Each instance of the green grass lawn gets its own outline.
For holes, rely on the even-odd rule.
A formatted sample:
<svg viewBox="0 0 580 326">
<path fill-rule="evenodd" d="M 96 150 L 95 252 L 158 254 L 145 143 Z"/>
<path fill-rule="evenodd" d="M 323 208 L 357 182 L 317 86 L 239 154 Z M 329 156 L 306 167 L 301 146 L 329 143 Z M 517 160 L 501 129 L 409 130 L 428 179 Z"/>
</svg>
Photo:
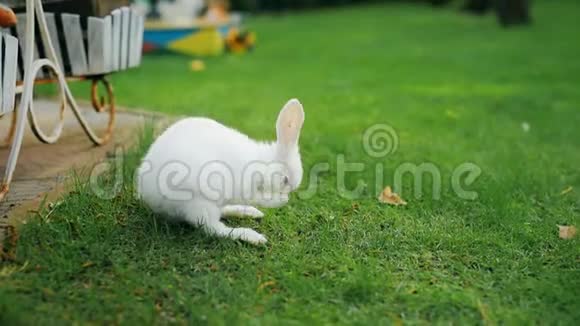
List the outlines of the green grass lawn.
<svg viewBox="0 0 580 326">
<path fill-rule="evenodd" d="M 249 26 L 258 33 L 258 48 L 250 55 L 207 59 L 207 70 L 197 74 L 188 69 L 189 58 L 174 56 L 146 56 L 141 69 L 114 76 L 119 104 L 176 115 L 208 115 L 259 139 L 273 139 L 276 114 L 287 98 L 298 97 L 305 106 L 306 121 L 300 143 L 306 171 L 319 162 L 329 162 L 332 170 L 322 176 L 318 193 L 310 199 L 293 198 L 285 208 L 267 211 L 263 221 L 236 219 L 227 223 L 254 227 L 269 238 L 267 246 L 257 247 L 225 239 L 214 239 L 187 225 L 166 224 L 132 196 L 131 176 L 145 145 L 127 154 L 124 161 L 125 187 L 112 201 L 95 198 L 81 177 L 76 189 L 50 214 L 45 210 L 22 227 L 15 261 L 0 266 L 0 324 L 54 324 L 58 322 L 133 323 L 285 324 L 378 323 L 535 324 L 573 324 L 580 319 L 580 241 L 559 239 L 557 224 L 580 225 L 580 3 L 576 1 L 534 1 L 534 25 L 503 31 L 492 16 L 482 18 L 416 5 L 391 5 L 347 8 L 251 19 Z M 418 199 L 411 178 L 404 178 L 402 194 L 410 205 L 394 208 L 377 202 L 375 166 L 382 162 L 384 184 L 394 184 L 394 170 L 403 163 L 433 163 L 441 172 L 442 198 L 435 200 L 428 178 Z M 377 123 L 388 124 L 398 132 L 399 149 L 383 159 L 366 156 L 360 141 L 365 129 Z M 483 174 L 466 188 L 479 194 L 477 200 L 461 200 L 450 186 L 453 169 L 466 162 L 478 164 Z M 347 162 L 364 162 L 366 171 L 347 175 L 347 186 L 365 185 L 358 199 L 348 199 L 337 188 L 337 157 L 341 153 Z M 521 126 L 526 122 L 531 127 L 526 133 Z M 571 185 L 572 192 L 560 194 Z"/>
</svg>

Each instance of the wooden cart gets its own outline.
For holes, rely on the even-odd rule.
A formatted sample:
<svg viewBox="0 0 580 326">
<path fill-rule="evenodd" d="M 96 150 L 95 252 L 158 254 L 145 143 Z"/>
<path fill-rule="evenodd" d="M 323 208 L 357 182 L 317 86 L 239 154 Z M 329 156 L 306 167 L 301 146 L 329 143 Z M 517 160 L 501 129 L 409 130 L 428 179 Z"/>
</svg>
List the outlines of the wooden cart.
<svg viewBox="0 0 580 326">
<path fill-rule="evenodd" d="M 106 75 L 138 66 L 141 60 L 144 18 L 127 7 L 118 7 L 114 5 L 126 2 L 119 0 L 104 1 L 100 0 L 13 0 L 8 2 L 14 7 L 19 20 L 16 25 L 0 31 L 0 117 L 14 111 L 12 124 L 6 141 L 11 147 L 3 180 L 0 186 L 0 201 L 4 198 L 9 188 L 20 150 L 27 117 L 35 135 L 44 143 L 55 143 L 60 136 L 64 123 L 64 112 L 67 108 L 71 109 L 90 140 L 97 145 L 105 144 L 111 137 L 115 118 L 115 109 L 113 89 Z M 60 101 L 59 122 L 54 130 L 48 135 L 39 127 L 35 117 L 32 93 L 34 86 L 40 83 L 58 83 Z M 92 82 L 91 93 L 92 103 L 95 110 L 109 116 L 108 127 L 104 133 L 99 135 L 93 131 L 82 114 L 68 86 L 67 81 L 87 80 Z M 98 83 L 103 83 L 107 91 L 107 101 L 101 100 L 98 91 Z M 110 14 L 104 15 L 103 7 L 114 8 Z M 56 11 L 45 12 L 44 5 Z M 15 109 L 15 99 L 18 95 L 19 100 Z"/>
</svg>

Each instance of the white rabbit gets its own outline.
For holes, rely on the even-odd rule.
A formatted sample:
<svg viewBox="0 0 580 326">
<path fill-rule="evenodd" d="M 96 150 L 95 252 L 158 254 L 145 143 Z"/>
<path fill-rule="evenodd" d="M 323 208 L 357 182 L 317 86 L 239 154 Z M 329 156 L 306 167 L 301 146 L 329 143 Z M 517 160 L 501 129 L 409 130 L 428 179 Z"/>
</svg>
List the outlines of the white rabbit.
<svg viewBox="0 0 580 326">
<path fill-rule="evenodd" d="M 290 192 L 298 188 L 301 182 L 303 172 L 298 144 L 299 136 L 304 120 L 304 112 L 301 103 L 293 98 L 281 110 L 276 123 L 277 141 L 269 143 L 258 142 L 239 132 L 208 118 L 186 118 L 172 125 L 151 145 L 138 170 L 137 183 L 138 196 L 155 212 L 202 227 L 207 232 L 218 236 L 239 239 L 255 244 L 261 244 L 267 241 L 263 235 L 250 228 L 230 228 L 220 221 L 221 216 L 247 216 L 258 218 L 264 215 L 254 205 L 265 207 L 280 207 L 288 202 Z"/>
</svg>

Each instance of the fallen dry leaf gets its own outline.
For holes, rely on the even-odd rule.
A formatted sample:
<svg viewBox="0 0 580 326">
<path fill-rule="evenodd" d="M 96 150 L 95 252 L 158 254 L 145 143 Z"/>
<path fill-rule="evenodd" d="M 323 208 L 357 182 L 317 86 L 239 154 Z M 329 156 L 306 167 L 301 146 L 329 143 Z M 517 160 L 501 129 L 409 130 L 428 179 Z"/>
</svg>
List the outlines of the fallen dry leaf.
<svg viewBox="0 0 580 326">
<path fill-rule="evenodd" d="M 274 286 L 275 285 L 275 281 L 271 280 L 272 281 L 268 281 L 263 283 L 259 285 L 258 290 L 262 290 L 266 287 Z"/>
<path fill-rule="evenodd" d="M 577 230 L 575 226 L 566 226 L 558 225 L 559 231 L 559 237 L 562 239 L 571 239 L 575 237 L 577 232 Z"/>
<path fill-rule="evenodd" d="M 20 272 L 26 269 L 28 265 L 28 261 L 27 261 L 21 266 L 13 264 L 9 265 L 8 264 L 4 265 L 0 268 L 0 278 L 3 277 L 8 277 L 15 273 Z"/>
<path fill-rule="evenodd" d="M 91 261 L 86 261 L 86 262 L 82 264 L 83 269 L 84 268 L 87 268 L 92 266 L 95 264 Z"/>
<path fill-rule="evenodd" d="M 190 69 L 195 72 L 199 72 L 205 70 L 205 65 L 204 61 L 196 59 L 197 60 L 192 60 L 190 63 Z"/>
<path fill-rule="evenodd" d="M 571 192 L 573 189 L 573 187 L 572 186 L 568 186 L 568 187 L 561 191 L 560 195 L 564 195 Z"/>
<path fill-rule="evenodd" d="M 378 199 L 381 203 L 384 203 L 397 206 L 402 205 L 407 205 L 407 202 L 404 200 L 397 194 L 393 192 L 390 186 L 387 186 L 379 196 Z"/>
</svg>

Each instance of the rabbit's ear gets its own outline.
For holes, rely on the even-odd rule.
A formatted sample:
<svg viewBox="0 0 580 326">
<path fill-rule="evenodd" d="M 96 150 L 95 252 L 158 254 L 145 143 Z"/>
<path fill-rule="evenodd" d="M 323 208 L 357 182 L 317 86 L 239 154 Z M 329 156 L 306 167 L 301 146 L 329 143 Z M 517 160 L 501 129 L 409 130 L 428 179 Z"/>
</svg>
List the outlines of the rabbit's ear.
<svg viewBox="0 0 580 326">
<path fill-rule="evenodd" d="M 280 144 L 288 147 L 297 145 L 301 129 L 304 122 L 304 111 L 301 103 L 296 99 L 289 100 L 280 112 L 278 117 L 276 127 L 278 144 Z"/>
</svg>

